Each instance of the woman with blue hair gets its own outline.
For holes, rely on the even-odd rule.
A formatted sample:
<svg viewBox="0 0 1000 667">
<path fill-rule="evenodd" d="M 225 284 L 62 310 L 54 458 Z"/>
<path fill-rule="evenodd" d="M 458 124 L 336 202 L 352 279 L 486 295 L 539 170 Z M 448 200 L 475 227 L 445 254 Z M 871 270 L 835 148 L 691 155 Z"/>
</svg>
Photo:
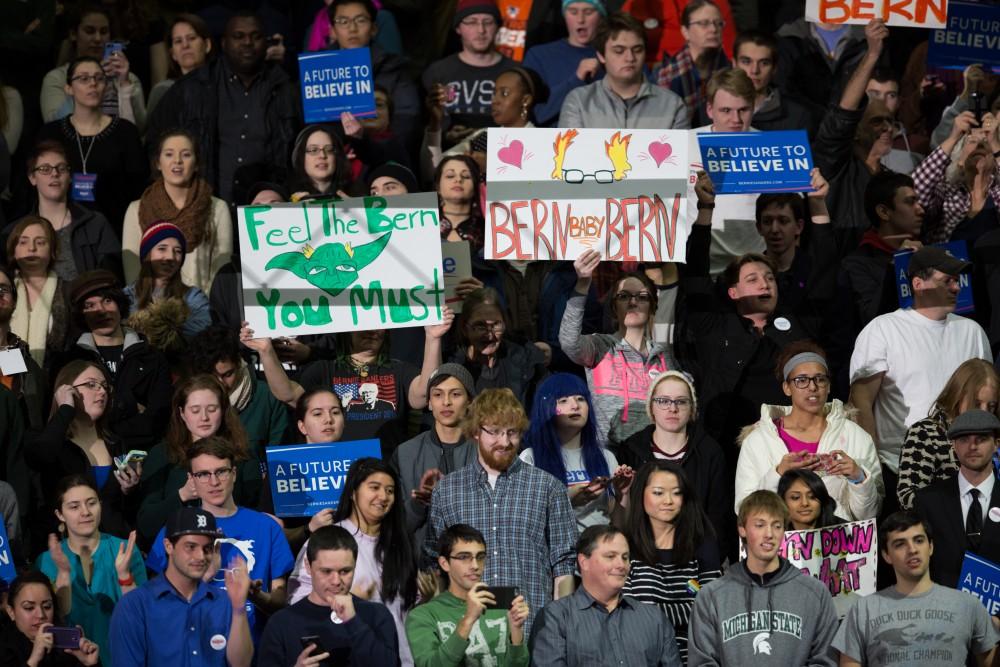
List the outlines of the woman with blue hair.
<svg viewBox="0 0 1000 667">
<path fill-rule="evenodd" d="M 616 499 L 625 493 L 632 478 L 632 469 L 627 466 L 619 466 L 614 455 L 598 442 L 596 420 L 589 391 L 582 378 L 566 373 L 557 373 L 547 378 L 538 388 L 534 397 L 531 413 L 531 424 L 525 438 L 526 449 L 521 453 L 521 459 L 565 481 L 580 531 L 591 525 L 608 524 Z"/>
</svg>

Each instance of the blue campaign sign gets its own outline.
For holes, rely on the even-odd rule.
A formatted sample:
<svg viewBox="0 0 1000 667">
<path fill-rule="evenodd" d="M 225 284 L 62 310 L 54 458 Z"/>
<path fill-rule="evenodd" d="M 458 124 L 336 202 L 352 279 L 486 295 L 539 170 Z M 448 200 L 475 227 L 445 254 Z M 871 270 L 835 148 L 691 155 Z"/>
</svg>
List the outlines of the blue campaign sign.
<svg viewBox="0 0 1000 667">
<path fill-rule="evenodd" d="M 341 113 L 347 111 L 358 117 L 375 116 L 373 77 L 370 50 L 366 48 L 354 48 L 302 54 L 298 55 L 302 99 L 305 123 L 312 123 L 339 120 Z"/>
<path fill-rule="evenodd" d="M 947 28 L 932 30 L 928 44 L 927 65 L 945 67 L 963 67 L 976 63 L 995 67 L 1000 66 L 1000 6 L 954 2 L 948 4 Z"/>
<path fill-rule="evenodd" d="M 0 519 L 0 579 L 8 584 L 12 582 L 17 574 L 9 541 L 4 522 Z"/>
<path fill-rule="evenodd" d="M 964 558 L 959 581 L 958 588 L 973 595 L 979 599 L 986 608 L 990 615 L 1000 615 L 1000 566 L 975 554 L 967 552 Z"/>
<path fill-rule="evenodd" d="M 697 134 L 703 164 L 718 194 L 789 192 L 812 191 L 810 174 L 813 164 L 809 142 L 805 130 L 787 131 L 722 133 L 710 132 Z"/>
<path fill-rule="evenodd" d="M 893 258 L 897 283 L 897 289 L 900 308 L 907 308 L 913 306 L 913 299 L 907 274 L 909 263 L 914 251 L 906 250 L 895 253 Z M 974 312 L 974 303 L 970 275 L 964 272 L 960 277 L 960 290 L 957 298 L 955 312 L 959 314 Z M 968 261 L 969 257 L 966 241 L 953 241 L 947 243 L 933 244 L 946 250 L 954 257 Z"/>
<path fill-rule="evenodd" d="M 358 459 L 365 457 L 381 458 L 381 448 L 379 439 L 303 445 L 271 446 L 266 448 L 269 481 L 276 515 L 283 517 L 311 516 L 324 509 L 337 507 L 351 465 Z"/>
</svg>

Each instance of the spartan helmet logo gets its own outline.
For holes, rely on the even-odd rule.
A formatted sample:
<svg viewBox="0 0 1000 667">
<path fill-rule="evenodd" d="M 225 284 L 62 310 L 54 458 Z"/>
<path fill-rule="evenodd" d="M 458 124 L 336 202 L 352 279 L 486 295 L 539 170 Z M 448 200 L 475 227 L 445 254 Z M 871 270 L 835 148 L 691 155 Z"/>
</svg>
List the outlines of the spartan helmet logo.
<svg viewBox="0 0 1000 667">
<path fill-rule="evenodd" d="M 754 654 L 771 655 L 771 647 L 769 642 L 770 632 L 763 632 L 755 636 L 752 643 Z"/>
<path fill-rule="evenodd" d="M 207 518 L 203 515 L 197 515 L 197 528 L 207 528 Z"/>
</svg>

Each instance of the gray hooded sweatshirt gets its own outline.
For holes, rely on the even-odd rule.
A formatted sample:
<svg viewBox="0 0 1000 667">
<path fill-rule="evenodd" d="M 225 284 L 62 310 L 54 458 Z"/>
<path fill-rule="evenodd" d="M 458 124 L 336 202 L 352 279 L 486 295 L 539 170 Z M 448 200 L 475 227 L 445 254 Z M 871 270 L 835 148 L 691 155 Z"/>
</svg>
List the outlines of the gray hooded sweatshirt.
<svg viewBox="0 0 1000 667">
<path fill-rule="evenodd" d="M 779 570 L 762 577 L 750 573 L 744 562 L 732 566 L 723 577 L 708 584 L 697 594 L 689 626 L 688 667 L 715 665 L 728 666 L 764 665 L 834 667 L 838 664 L 836 652 L 829 648 L 837 629 L 838 623 L 830 592 L 818 579 L 806 575 L 781 558 Z"/>
</svg>

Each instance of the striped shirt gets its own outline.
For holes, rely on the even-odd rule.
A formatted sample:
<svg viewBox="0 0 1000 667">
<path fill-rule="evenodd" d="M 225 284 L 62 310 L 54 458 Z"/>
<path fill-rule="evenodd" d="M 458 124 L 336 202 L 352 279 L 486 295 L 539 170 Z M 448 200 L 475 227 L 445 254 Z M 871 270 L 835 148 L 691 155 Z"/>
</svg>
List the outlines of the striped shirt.
<svg viewBox="0 0 1000 667">
<path fill-rule="evenodd" d="M 576 524 L 564 484 L 548 473 L 515 458 L 511 466 L 498 477 L 494 488 L 490 484 L 485 470 L 479 461 L 448 475 L 437 484 L 433 493 L 424 548 L 425 564 L 436 563 L 438 537 L 451 525 L 462 523 L 478 529 L 486 538 L 487 558 L 483 579 L 488 586 L 513 586 L 521 589 L 530 607 L 530 614 L 524 630 L 527 636 L 535 616 L 552 598 L 554 577 L 573 574 L 575 567 Z"/>
<path fill-rule="evenodd" d="M 530 648 L 533 665 L 567 665 L 593 667 L 682 667 L 683 663 L 678 652 L 671 625 L 660 611 L 624 595 L 620 596 L 617 606 L 610 612 L 581 586 L 573 595 L 554 602 L 546 607 L 538 620 L 538 628 L 533 636 Z"/>
<path fill-rule="evenodd" d="M 682 660 L 687 660 L 688 625 L 695 598 L 701 587 L 721 576 L 718 548 L 713 541 L 704 545 L 693 560 L 685 563 L 672 563 L 672 550 L 660 550 L 660 563 L 653 565 L 637 560 L 631 560 L 629 576 L 622 593 L 641 602 L 659 606 L 673 627 L 677 644 Z"/>
</svg>

